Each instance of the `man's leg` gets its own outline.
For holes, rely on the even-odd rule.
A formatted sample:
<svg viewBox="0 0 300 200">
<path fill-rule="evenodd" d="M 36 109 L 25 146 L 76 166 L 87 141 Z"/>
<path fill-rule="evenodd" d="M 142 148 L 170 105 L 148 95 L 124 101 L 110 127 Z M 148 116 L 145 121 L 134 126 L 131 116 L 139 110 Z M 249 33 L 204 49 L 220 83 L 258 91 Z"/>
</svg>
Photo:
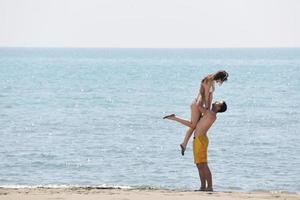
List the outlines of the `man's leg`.
<svg viewBox="0 0 300 200">
<path fill-rule="evenodd" d="M 213 191 L 212 181 L 212 177 L 211 172 L 207 164 L 207 163 L 204 164 L 205 178 L 207 182 L 207 186 L 206 191 Z"/>
<path fill-rule="evenodd" d="M 205 171 L 205 167 L 203 163 L 198 163 L 200 164 L 196 164 L 196 165 L 198 169 L 200 180 L 201 184 L 200 189 L 200 191 L 206 191 L 206 184 Z"/>
</svg>

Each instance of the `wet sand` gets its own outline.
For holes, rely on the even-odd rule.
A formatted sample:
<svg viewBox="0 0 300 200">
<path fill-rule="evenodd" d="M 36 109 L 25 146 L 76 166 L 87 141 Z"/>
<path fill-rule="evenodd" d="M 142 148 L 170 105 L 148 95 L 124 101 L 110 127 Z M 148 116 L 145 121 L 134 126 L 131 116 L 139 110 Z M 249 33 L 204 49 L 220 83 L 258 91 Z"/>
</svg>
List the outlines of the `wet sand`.
<svg viewBox="0 0 300 200">
<path fill-rule="evenodd" d="M 88 200 L 112 200 L 110 199 L 119 200 L 151 200 L 155 199 L 172 200 L 200 200 L 198 199 L 207 200 L 240 200 L 244 199 L 267 200 L 275 199 L 282 200 L 300 200 L 300 193 L 274 192 L 203 192 L 187 191 L 146 189 L 118 189 L 92 188 L 86 187 L 84 188 L 78 187 L 72 188 L 0 188 L 0 200 L 15 200 L 19 199 L 26 200 L 74 200 L 79 200 L 83 199 Z"/>
</svg>

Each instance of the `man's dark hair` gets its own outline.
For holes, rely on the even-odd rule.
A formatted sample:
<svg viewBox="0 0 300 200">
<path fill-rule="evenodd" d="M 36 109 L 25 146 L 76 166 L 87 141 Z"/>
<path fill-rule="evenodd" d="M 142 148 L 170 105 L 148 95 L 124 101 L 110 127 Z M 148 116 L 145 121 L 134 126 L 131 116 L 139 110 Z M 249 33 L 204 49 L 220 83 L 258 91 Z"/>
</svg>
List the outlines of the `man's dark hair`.
<svg viewBox="0 0 300 200">
<path fill-rule="evenodd" d="M 222 105 L 219 111 L 217 112 L 225 112 L 227 109 L 227 105 L 225 101 L 224 102 L 223 100 Z"/>
</svg>

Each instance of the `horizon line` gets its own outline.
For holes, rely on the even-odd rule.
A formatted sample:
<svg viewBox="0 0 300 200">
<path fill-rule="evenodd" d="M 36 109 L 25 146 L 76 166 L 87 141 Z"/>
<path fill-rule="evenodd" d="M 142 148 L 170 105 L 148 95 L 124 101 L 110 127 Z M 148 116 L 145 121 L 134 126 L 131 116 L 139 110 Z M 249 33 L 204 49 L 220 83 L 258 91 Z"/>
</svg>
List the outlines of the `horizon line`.
<svg viewBox="0 0 300 200">
<path fill-rule="evenodd" d="M 78 46 L 0 46 L 0 48 L 24 48 L 48 49 L 52 49 L 50 48 L 57 49 L 296 49 L 300 48 L 300 46 L 286 46 L 262 47 L 246 47 L 248 46 L 242 47 L 108 47 L 102 46 L 104 47 L 98 46 L 100 47 Z"/>
</svg>

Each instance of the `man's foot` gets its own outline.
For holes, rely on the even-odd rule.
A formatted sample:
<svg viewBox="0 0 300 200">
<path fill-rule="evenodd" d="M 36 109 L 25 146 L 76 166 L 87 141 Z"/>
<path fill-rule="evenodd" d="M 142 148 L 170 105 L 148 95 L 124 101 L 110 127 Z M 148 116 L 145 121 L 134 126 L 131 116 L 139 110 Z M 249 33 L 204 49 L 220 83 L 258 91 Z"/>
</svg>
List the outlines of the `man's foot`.
<svg viewBox="0 0 300 200">
<path fill-rule="evenodd" d="M 176 114 L 172 114 L 170 115 L 164 116 L 163 119 L 169 119 L 176 116 L 174 115 Z"/>
<path fill-rule="evenodd" d="M 206 188 L 204 187 L 200 187 L 200 189 L 198 190 L 194 190 L 197 191 L 206 191 Z"/>
<path fill-rule="evenodd" d="M 184 153 L 186 149 L 183 145 L 184 144 L 180 144 L 181 149 L 181 153 L 183 157 L 184 155 Z"/>
<path fill-rule="evenodd" d="M 205 192 L 207 190 L 205 188 L 201 188 L 197 190 L 193 190 L 196 192 Z"/>
<path fill-rule="evenodd" d="M 208 188 L 204 191 L 210 192 L 213 192 L 213 188 Z"/>
</svg>

